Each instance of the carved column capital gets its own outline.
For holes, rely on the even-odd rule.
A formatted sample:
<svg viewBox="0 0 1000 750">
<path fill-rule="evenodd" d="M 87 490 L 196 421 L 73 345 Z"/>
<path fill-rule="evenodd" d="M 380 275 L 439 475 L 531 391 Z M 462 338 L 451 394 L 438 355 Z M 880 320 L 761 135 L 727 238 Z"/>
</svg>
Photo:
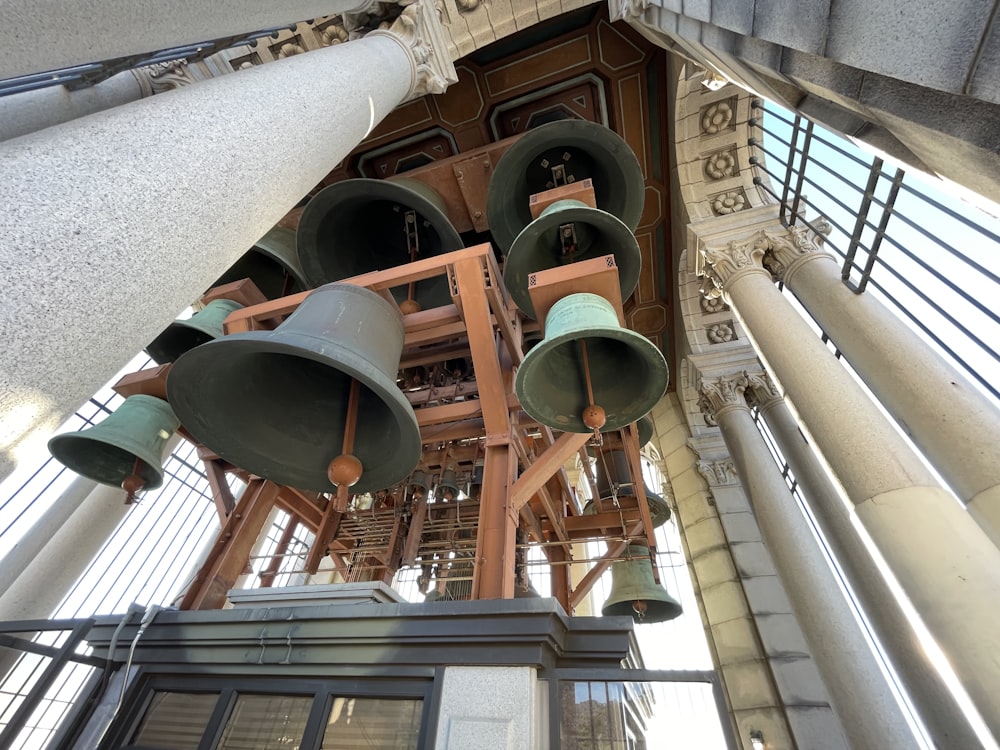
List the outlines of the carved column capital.
<svg viewBox="0 0 1000 750">
<path fill-rule="evenodd" d="M 609 0 L 609 14 L 612 20 L 635 21 L 637 22 L 642 20 L 646 11 L 652 4 L 651 0 Z"/>
<path fill-rule="evenodd" d="M 756 372 L 744 371 L 748 381 L 748 386 L 744 395 L 749 406 L 766 409 L 783 402 L 783 396 L 769 374 L 765 372 Z"/>
<path fill-rule="evenodd" d="M 697 462 L 696 466 L 698 470 L 706 480 L 710 487 L 729 486 L 738 485 L 739 481 L 734 462 L 730 459 L 722 459 L 724 460 L 708 461 L 702 460 Z"/>
<path fill-rule="evenodd" d="M 447 41 L 433 0 L 409 0 L 401 3 L 403 10 L 389 23 L 381 22 L 371 34 L 388 36 L 398 42 L 410 56 L 413 69 L 413 79 L 407 101 L 429 94 L 443 93 L 449 84 L 457 82 L 457 73 L 449 55 Z M 353 38 L 354 30 L 349 30 Z"/>
<path fill-rule="evenodd" d="M 194 70 L 185 59 L 159 63 L 135 69 L 131 71 L 137 80 L 143 97 L 161 93 L 194 83 L 199 79 Z"/>
<path fill-rule="evenodd" d="M 815 234 L 809 227 L 798 225 L 777 231 L 767 231 L 768 247 L 762 262 L 775 279 L 788 283 L 796 270 L 806 263 L 815 260 L 826 260 L 837 262 L 823 247 L 824 236 Z M 831 227 L 824 219 L 816 223 L 821 232 L 828 233 Z"/>
<path fill-rule="evenodd" d="M 744 394 L 749 384 L 746 372 L 732 375 L 723 376 L 709 380 L 703 378 L 699 383 L 699 406 L 708 423 L 717 424 L 719 416 L 726 411 L 733 409 L 748 409 Z"/>
<path fill-rule="evenodd" d="M 717 297 L 726 292 L 735 280 L 749 273 L 762 273 L 771 275 L 762 262 L 769 248 L 771 240 L 766 231 L 760 230 L 747 238 L 731 241 L 719 247 L 706 246 L 701 249 L 702 260 L 701 269 L 708 283 L 702 285 L 702 292 L 707 298 Z"/>
</svg>

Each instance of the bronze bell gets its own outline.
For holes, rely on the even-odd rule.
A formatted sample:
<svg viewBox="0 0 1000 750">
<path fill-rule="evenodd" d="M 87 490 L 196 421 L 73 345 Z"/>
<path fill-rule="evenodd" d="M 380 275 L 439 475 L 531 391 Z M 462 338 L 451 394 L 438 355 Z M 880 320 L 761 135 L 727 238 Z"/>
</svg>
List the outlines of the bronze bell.
<svg viewBox="0 0 1000 750">
<path fill-rule="evenodd" d="M 566 264 L 606 255 L 614 255 L 618 269 L 622 300 L 628 299 L 637 286 L 641 268 L 641 251 L 634 235 L 624 223 L 612 214 L 588 206 L 578 200 L 560 200 L 545 208 L 539 217 L 522 230 L 514 241 L 506 258 L 503 273 L 505 285 L 518 308 L 532 319 L 537 318 L 528 290 L 529 278 L 533 273 Z"/>
<path fill-rule="evenodd" d="M 462 240 L 448 218 L 444 201 L 433 189 L 417 181 L 408 179 L 378 180 L 361 178 L 342 181 L 326 187 L 314 196 L 306 206 L 299 223 L 297 235 L 298 254 L 307 280 L 315 286 L 409 263 L 414 260 L 454 251 L 463 248 Z M 413 298 L 422 310 L 452 304 L 448 280 L 444 275 L 415 282 Z M 406 285 L 392 289 L 393 295 L 401 304 L 411 296 Z"/>
<path fill-rule="evenodd" d="M 620 560 L 612 565 L 612 586 L 610 594 L 602 609 L 603 616 L 631 616 L 638 624 L 663 622 L 674 619 L 682 613 L 681 605 L 662 587 L 655 583 L 648 549 L 644 546 L 630 545 L 622 557 L 630 559 Z"/>
<path fill-rule="evenodd" d="M 422 497 L 426 497 L 430 489 L 430 483 L 426 473 L 422 470 L 418 469 L 412 473 L 408 482 L 410 494 Z"/>
<path fill-rule="evenodd" d="M 614 497 L 636 497 L 635 487 L 632 481 L 625 452 L 620 450 L 601 451 L 597 459 L 595 478 L 600 500 L 608 500 Z M 668 522 L 671 515 L 670 507 L 661 496 L 651 491 L 643 481 L 646 500 L 654 529 Z M 593 501 L 588 501 L 584 509 L 584 514 L 593 513 Z"/>
<path fill-rule="evenodd" d="M 585 343 L 589 374 L 595 402 L 605 411 L 606 419 L 601 431 L 618 430 L 648 413 L 664 394 L 668 383 L 668 369 L 662 353 L 651 341 L 636 332 L 621 327 L 612 305 L 602 297 L 587 293 L 576 293 L 563 298 L 552 306 L 545 321 L 545 339 L 527 354 L 516 374 L 515 389 L 523 410 L 538 422 L 565 432 L 592 432 L 581 416 L 589 401 L 581 343 Z"/>
<path fill-rule="evenodd" d="M 436 496 L 438 500 L 458 500 L 460 491 L 455 471 L 449 467 L 443 471 L 436 489 Z"/>
<path fill-rule="evenodd" d="M 488 187 L 487 212 L 492 234 L 498 246 L 507 256 L 516 237 L 532 220 L 529 205 L 530 196 L 561 185 L 592 179 L 598 208 L 620 219 L 632 233 L 637 226 L 643 210 L 645 185 L 640 166 L 634 153 L 616 133 L 597 123 L 580 120 L 562 120 L 541 125 L 527 132 L 506 151 L 498 162 Z"/>
<path fill-rule="evenodd" d="M 275 227 L 266 234 L 215 282 L 212 287 L 219 286 L 246 278 L 250 278 L 267 299 L 276 299 L 312 288 L 307 283 L 297 256 L 295 231 L 282 227 Z"/>
<path fill-rule="evenodd" d="M 154 489 L 163 483 L 162 463 L 169 438 L 178 428 L 179 422 L 167 401 L 146 395 L 133 395 L 125 400 L 112 414 L 96 425 L 86 430 L 58 435 L 49 440 L 48 449 L 55 458 L 76 473 L 103 484 L 121 487 L 126 479 L 135 474 L 141 482 L 135 491 Z"/>
<path fill-rule="evenodd" d="M 403 343 L 403 327 L 400 312 L 373 291 L 347 284 L 330 284 L 313 291 L 290 317 L 273 331 L 255 331 L 224 336 L 185 353 L 174 364 L 167 383 L 169 399 L 182 423 L 201 442 L 228 462 L 279 484 L 319 492 L 337 491 L 326 473 L 333 459 L 342 453 L 352 379 L 360 383 L 353 456 L 360 461 L 363 472 L 351 491 L 361 493 L 395 485 L 407 477 L 421 459 L 421 441 L 415 413 L 395 382 Z"/>
<path fill-rule="evenodd" d="M 218 299 L 212 301 L 189 319 L 175 321 L 156 337 L 144 350 L 158 365 L 174 362 L 180 355 L 193 348 L 223 335 L 223 323 L 230 313 L 243 307 L 240 303 L 226 299 Z"/>
</svg>

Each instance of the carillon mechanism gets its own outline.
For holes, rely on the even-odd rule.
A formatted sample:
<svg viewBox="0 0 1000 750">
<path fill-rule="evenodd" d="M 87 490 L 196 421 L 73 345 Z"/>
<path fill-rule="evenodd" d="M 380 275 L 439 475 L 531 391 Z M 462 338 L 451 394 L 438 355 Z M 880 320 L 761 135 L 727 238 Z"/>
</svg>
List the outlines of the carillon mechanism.
<svg viewBox="0 0 1000 750">
<path fill-rule="evenodd" d="M 160 484 L 162 450 L 174 430 L 199 446 L 226 527 L 211 560 L 226 559 L 228 575 L 206 563 L 185 600 L 191 606 L 221 606 L 252 545 L 238 525 L 278 505 L 314 539 L 301 572 L 316 576 L 324 569 L 338 581 L 391 581 L 410 570 L 415 588 L 425 601 L 537 597 L 541 570 L 549 570 L 548 589 L 569 613 L 608 565 L 615 583 L 604 611 L 654 622 L 676 616 L 680 609 L 656 582 L 654 530 L 668 520 L 671 510 L 639 477 L 639 448 L 653 432 L 646 415 L 666 391 L 669 370 L 658 346 L 625 326 L 622 303 L 637 287 L 642 258 L 633 232 L 642 212 L 644 185 L 636 157 L 617 135 L 593 122 L 563 121 L 533 129 L 506 149 L 487 183 L 494 158 L 490 149 L 408 172 L 407 179 L 350 179 L 323 188 L 305 205 L 296 233 L 275 229 L 253 251 L 281 268 L 274 279 L 245 259 L 232 272 L 248 274 L 206 294 L 201 312 L 170 327 L 148 347 L 162 367 L 123 379 L 117 389 L 132 395 L 106 422 L 77 435 L 53 438 L 51 452 L 76 471 L 136 493 Z M 596 498 L 582 510 L 564 468 L 589 444 L 596 471 Z M 505 256 L 503 272 L 489 243 L 464 248 L 453 221 L 457 205 L 470 213 L 456 224 L 475 227 L 486 209 L 494 239 Z M 580 543 L 606 541 L 608 551 L 592 561 L 573 556 Z M 250 483 L 240 500 L 225 497 L 227 471 Z M 575 586 L 570 565 L 595 565 Z M 299 258 L 286 257 L 294 241 Z"/>
</svg>

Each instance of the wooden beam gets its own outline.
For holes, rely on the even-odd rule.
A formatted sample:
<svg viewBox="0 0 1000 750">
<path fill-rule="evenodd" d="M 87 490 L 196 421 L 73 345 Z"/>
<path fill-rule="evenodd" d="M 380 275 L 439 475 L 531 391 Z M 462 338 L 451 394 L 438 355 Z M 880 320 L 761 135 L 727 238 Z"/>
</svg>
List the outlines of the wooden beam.
<svg viewBox="0 0 1000 750">
<path fill-rule="evenodd" d="M 415 410 L 418 424 L 421 428 L 428 426 L 459 421 L 480 416 L 482 415 L 483 403 L 480 399 L 459 402 L 438 406 L 420 408 Z"/>
<path fill-rule="evenodd" d="M 485 451 L 484 479 L 481 499 L 472 592 L 472 599 L 484 599 L 513 598 L 516 536 L 518 511 L 514 510 L 510 501 L 510 484 L 516 468 L 515 453 L 509 443 L 488 445 Z"/>
<path fill-rule="evenodd" d="M 563 434 L 532 463 L 521 475 L 511 489 L 511 503 L 514 509 L 518 510 L 562 467 L 566 460 L 590 439 L 590 433 L 574 433 L 568 432 Z"/>
<path fill-rule="evenodd" d="M 210 610 L 221 609 L 225 604 L 228 592 L 245 569 L 250 554 L 270 514 L 279 490 L 279 486 L 267 480 L 255 479 L 248 486 L 224 525 L 216 543 L 184 596 L 180 608 L 184 610 Z"/>
<path fill-rule="evenodd" d="M 224 525 L 235 507 L 236 501 L 229 487 L 223 463 L 221 461 L 204 459 L 203 463 L 221 524 Z"/>
<path fill-rule="evenodd" d="M 454 271 L 468 336 L 477 381 L 479 385 L 479 397 L 487 434 L 508 435 L 510 431 L 510 421 L 502 372 L 497 351 L 495 336 L 484 286 L 482 261 L 479 257 L 460 260 L 454 264 Z"/>
<path fill-rule="evenodd" d="M 570 598 L 570 607 L 575 608 L 588 593 L 607 568 L 611 564 L 624 552 L 628 545 L 628 541 L 621 541 L 610 545 L 608 551 L 594 565 L 580 581 Z M 635 524 L 629 531 L 629 536 L 634 536 L 640 534 L 642 530 L 642 524 Z"/>
<path fill-rule="evenodd" d="M 622 430 L 622 440 L 628 462 L 635 495 L 639 508 L 647 541 L 646 545 L 650 551 L 651 555 L 655 555 L 656 547 L 655 533 L 645 492 L 645 484 L 642 472 L 638 441 L 637 423 L 631 423 L 627 429 Z M 656 583 L 660 583 L 658 566 L 653 565 L 653 577 Z"/>
<path fill-rule="evenodd" d="M 326 556 L 330 542 L 335 538 L 344 512 L 335 500 L 330 500 L 316 531 L 313 543 L 310 548 L 303 568 L 311 575 L 315 575 L 323 558 Z"/>
<path fill-rule="evenodd" d="M 298 517 L 303 524 L 311 531 L 315 533 L 322 519 L 324 511 L 317 506 L 315 499 L 311 499 L 299 490 L 289 487 L 281 487 L 277 499 L 277 504 Z"/>
</svg>

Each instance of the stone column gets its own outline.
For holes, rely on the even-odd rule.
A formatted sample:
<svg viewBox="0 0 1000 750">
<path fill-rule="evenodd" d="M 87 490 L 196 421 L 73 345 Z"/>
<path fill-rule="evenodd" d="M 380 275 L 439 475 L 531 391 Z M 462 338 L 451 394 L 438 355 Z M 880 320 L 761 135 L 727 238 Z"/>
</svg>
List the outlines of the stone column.
<svg viewBox="0 0 1000 750">
<path fill-rule="evenodd" d="M 701 408 L 716 421 L 749 496 L 763 538 L 794 609 L 844 731 L 852 747 L 916 748 L 916 741 L 851 610 L 846 605 L 833 572 L 754 423 L 743 394 L 749 383 L 746 374 L 741 374 L 700 381 Z"/>
<path fill-rule="evenodd" d="M 373 31 L 362 38 L 182 88 L 79 119 L 0 144 L 0 201 L 6 213 L 0 233 L 0 338 L 8 355 L 0 362 L 0 479 L 8 474 L 19 454 L 40 445 L 52 431 L 264 234 L 365 137 L 385 115 L 406 99 L 444 90 L 455 74 L 432 0 L 420 0 L 404 7 L 380 5 L 398 14 L 387 31 Z"/>
<path fill-rule="evenodd" d="M 855 295 L 841 282 L 839 263 L 821 247 L 815 234 L 805 226 L 767 233 L 770 248 L 766 261 L 770 270 L 783 280 L 841 351 L 848 362 L 953 489 L 994 542 L 1000 545 L 1000 409 L 927 344 L 922 338 L 870 293 Z"/>
<path fill-rule="evenodd" d="M 126 515 L 130 506 L 125 504 L 125 492 L 120 488 L 97 484 L 72 514 L 50 538 L 45 549 L 18 571 L 17 578 L 0 597 L 0 621 L 27 619 L 44 619 L 50 617 L 70 589 Z"/>
<path fill-rule="evenodd" d="M 813 440 L 836 475 L 882 557 L 953 666 L 958 677 L 992 731 L 1000 736 L 1000 659 L 1000 628 L 995 627 L 1000 610 L 1000 551 L 948 491 L 941 487 L 882 413 L 775 286 L 771 274 L 760 264 L 771 243 L 764 229 L 746 234 L 741 239 L 727 241 L 734 233 L 712 237 L 706 232 L 699 237 L 701 272 L 710 276 L 714 286 L 729 298 L 762 359 L 793 402 Z"/>
<path fill-rule="evenodd" d="M 2 7 L 4 26 L 11 33 L 5 34 L 5 53 L 0 61 L 0 80 L 8 78 L 205 42 L 293 24 L 303 20 L 351 11 L 368 4 L 354 0 L 287 0 L 277 3 L 266 0 L 215 0 L 193 4 L 184 0 L 161 0 L 157 2 L 135 2 L 131 0 L 105 0 L 84 3 L 59 0 L 4 0 Z"/>
<path fill-rule="evenodd" d="M 749 403 L 757 406 L 773 437 L 799 485 L 804 502 L 831 550 L 849 587 L 875 631 L 879 643 L 895 671 L 935 745 L 941 748 L 977 747 L 979 740 L 938 671 L 929 659 L 912 626 L 880 572 L 852 523 L 847 505 L 801 432 L 793 415 L 775 384 L 765 372 L 751 372 L 747 374 L 749 384 L 745 394 Z"/>
</svg>

